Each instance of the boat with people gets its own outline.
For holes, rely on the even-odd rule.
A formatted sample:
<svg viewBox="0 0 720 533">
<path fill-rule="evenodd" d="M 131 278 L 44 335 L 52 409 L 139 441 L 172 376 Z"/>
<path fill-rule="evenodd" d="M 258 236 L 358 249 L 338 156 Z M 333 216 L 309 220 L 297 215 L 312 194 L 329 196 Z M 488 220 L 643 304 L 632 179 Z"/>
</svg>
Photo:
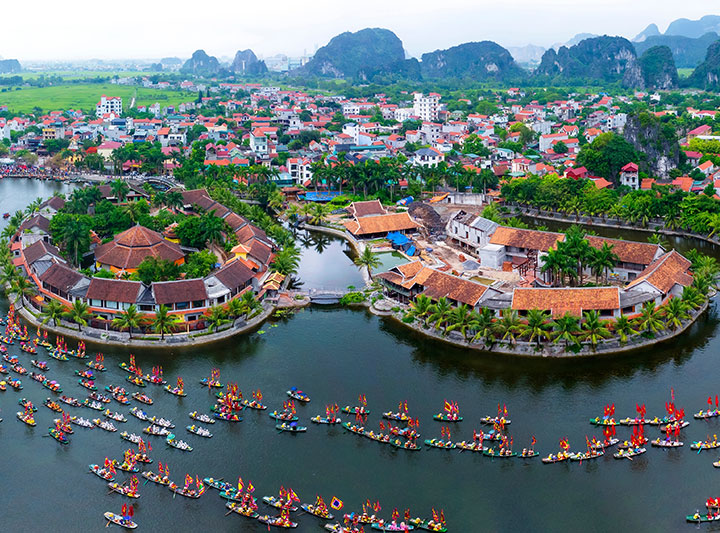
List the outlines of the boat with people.
<svg viewBox="0 0 720 533">
<path fill-rule="evenodd" d="M 209 416 L 205 414 L 199 413 L 196 411 L 194 411 L 189 413 L 189 417 L 194 420 L 204 423 L 213 424 L 215 423 L 215 420 Z"/>
<path fill-rule="evenodd" d="M 296 415 L 289 411 L 278 412 L 277 410 L 269 414 L 268 416 L 273 419 L 288 422 L 296 422 L 300 419 Z"/>
<path fill-rule="evenodd" d="M 288 502 L 284 498 L 280 498 L 275 496 L 265 496 L 261 498 L 265 504 L 278 509 L 286 509 L 292 512 L 297 512 L 299 508 L 293 505 L 288 505 Z"/>
<path fill-rule="evenodd" d="M 580 461 L 596 459 L 605 455 L 605 451 L 601 449 L 599 450 L 594 449 L 590 446 L 587 452 L 577 452 L 570 454 L 570 461 Z"/>
<path fill-rule="evenodd" d="M 310 397 L 305 393 L 301 390 L 296 387 L 292 387 L 290 390 L 286 391 L 287 395 L 294 399 L 304 403 L 310 402 Z"/>
<path fill-rule="evenodd" d="M 631 459 L 636 456 L 643 454 L 647 451 L 645 447 L 632 447 L 634 448 L 623 449 L 617 450 L 619 451 L 612 455 L 616 459 Z"/>
<path fill-rule="evenodd" d="M 363 533 L 364 529 L 360 525 L 354 526 L 350 523 L 350 525 L 343 525 L 339 523 L 333 524 L 325 524 L 324 528 L 332 533 Z"/>
<path fill-rule="evenodd" d="M 170 434 L 170 433 L 166 428 L 152 424 L 144 428 L 143 431 L 145 433 L 156 436 L 166 436 Z"/>
<path fill-rule="evenodd" d="M 97 387 L 95 385 L 93 380 L 89 380 L 85 378 L 81 378 L 78 382 L 79 385 L 89 390 L 93 391 L 97 391 Z"/>
<path fill-rule="evenodd" d="M 166 443 L 170 446 L 174 448 L 178 449 L 182 451 L 192 452 L 194 448 L 187 443 L 183 441 L 176 438 L 174 434 L 170 433 L 166 439 Z"/>
<path fill-rule="evenodd" d="M 149 420 L 149 415 L 143 410 L 137 407 L 132 407 L 129 412 L 134 416 L 140 420 L 145 421 Z"/>
<path fill-rule="evenodd" d="M 507 419 L 503 416 L 486 416 L 481 418 L 480 419 L 480 423 L 486 425 L 501 425 L 503 426 L 511 424 L 511 420 Z"/>
<path fill-rule="evenodd" d="M 29 409 L 25 411 L 20 411 L 16 413 L 18 420 L 19 420 L 29 426 L 34 427 L 36 426 L 36 422 L 33 413 Z"/>
<path fill-rule="evenodd" d="M 341 409 L 341 411 L 346 414 L 350 414 L 362 416 L 366 416 L 370 414 L 370 410 L 369 410 L 364 406 L 346 406 Z"/>
<path fill-rule="evenodd" d="M 63 410 L 61 406 L 50 398 L 46 398 L 46 400 L 44 400 L 43 405 L 55 412 L 59 412 L 59 413 L 63 412 Z"/>
<path fill-rule="evenodd" d="M 241 401 L 242 405 L 247 408 L 257 410 L 265 410 L 267 409 L 267 405 L 261 403 L 255 399 L 249 401 L 245 399 Z"/>
<path fill-rule="evenodd" d="M 58 428 L 63 432 L 67 434 L 75 434 L 70 424 L 69 416 L 67 419 L 54 419 L 53 422 L 57 428 Z"/>
<path fill-rule="evenodd" d="M 151 471 L 144 471 L 141 475 L 146 479 L 157 484 L 166 486 L 170 485 L 171 481 L 167 474 L 162 475 L 155 473 Z"/>
<path fill-rule="evenodd" d="M 541 454 L 538 452 L 531 448 L 524 448 L 518 456 L 521 458 L 525 459 L 537 457 Z"/>
<path fill-rule="evenodd" d="M 386 522 L 381 519 L 377 522 L 373 522 L 370 527 L 375 530 L 387 532 L 405 532 L 414 530 L 415 526 L 411 524 L 407 524 L 403 522 L 398 523 L 394 520 L 390 522 Z"/>
<path fill-rule="evenodd" d="M 322 416 L 318 415 L 310 418 L 311 422 L 318 424 L 323 424 L 332 425 L 341 423 L 343 421 L 339 417 L 335 416 Z"/>
<path fill-rule="evenodd" d="M 95 377 L 94 373 L 92 369 L 88 369 L 86 370 L 76 370 L 74 371 L 75 375 L 79 376 L 79 377 L 91 380 L 95 380 Z"/>
<path fill-rule="evenodd" d="M 550 464 L 567 461 L 570 459 L 570 454 L 564 451 L 556 454 L 549 454 L 548 456 L 541 459 L 541 462 L 545 464 Z"/>
<path fill-rule="evenodd" d="M 138 392 L 133 392 L 132 397 L 137 401 L 147 405 L 151 405 L 155 402 L 150 397 L 145 394 Z"/>
<path fill-rule="evenodd" d="M 104 515 L 105 519 L 115 524 L 128 529 L 134 529 L 138 527 L 138 524 L 133 521 L 129 518 L 121 516 L 111 512 L 105 512 Z"/>
<path fill-rule="evenodd" d="M 62 393 L 63 391 L 61 387 L 57 381 L 53 380 L 47 380 L 47 379 L 41 382 L 42 386 L 46 388 L 52 392 L 58 394 Z"/>
<path fill-rule="evenodd" d="M 457 447 L 464 451 L 479 452 L 483 452 L 483 445 L 481 441 L 472 442 L 470 443 L 466 441 L 456 442 Z"/>
<path fill-rule="evenodd" d="M 14 372 L 20 375 L 24 375 L 28 374 L 28 371 L 23 366 L 18 363 L 15 364 L 10 366 L 10 369 Z"/>
<path fill-rule="evenodd" d="M 114 474 L 108 468 L 102 467 L 96 464 L 90 464 L 89 466 L 90 472 L 107 481 L 114 481 Z"/>
<path fill-rule="evenodd" d="M 158 426 L 159 426 L 170 429 L 175 428 L 174 422 L 173 424 L 171 420 L 169 420 L 161 417 L 159 418 L 155 416 L 154 416 L 149 419 L 149 421 Z"/>
<path fill-rule="evenodd" d="M 26 343 L 21 343 L 20 348 L 23 351 L 27 353 L 33 354 L 37 354 L 37 350 L 32 344 Z"/>
<path fill-rule="evenodd" d="M 8 377 L 6 380 L 7 384 L 15 390 L 18 391 L 23 389 L 22 383 L 21 380 L 12 377 Z"/>
<path fill-rule="evenodd" d="M 216 479 L 212 477 L 204 477 L 203 480 L 203 484 L 209 487 L 213 488 L 222 492 L 228 490 L 238 491 L 231 483 L 224 481 L 223 482 L 223 478 Z"/>
<path fill-rule="evenodd" d="M 386 419 L 397 421 L 405 422 L 411 419 L 406 412 L 392 412 L 390 411 L 382 413 L 382 417 Z"/>
<path fill-rule="evenodd" d="M 674 431 L 677 429 L 683 429 L 689 425 L 689 422 L 684 420 L 676 420 L 669 423 L 660 426 L 660 431 L 665 432 L 669 430 Z"/>
<path fill-rule="evenodd" d="M 244 505 L 240 503 L 234 502 L 226 502 L 226 508 L 235 513 L 244 516 L 248 518 L 255 519 L 260 516 L 252 506 Z"/>
<path fill-rule="evenodd" d="M 92 392 L 87 396 L 91 399 L 102 403 L 107 404 L 111 403 L 111 398 L 103 394 L 101 394 L 97 392 Z"/>
<path fill-rule="evenodd" d="M 291 422 L 289 423 L 283 422 L 276 425 L 275 429 L 282 432 L 288 432 L 293 433 L 306 432 L 308 427 L 298 425 L 296 422 Z"/>
<path fill-rule="evenodd" d="M 120 435 L 121 438 L 134 444 L 139 444 L 140 441 L 142 441 L 142 437 L 133 433 L 132 434 L 127 432 L 128 431 L 123 431 Z"/>
<path fill-rule="evenodd" d="M 122 471 L 130 473 L 137 473 L 141 470 L 134 461 L 132 462 L 123 461 L 123 462 L 119 464 L 117 460 L 113 460 L 113 466 Z"/>
<path fill-rule="evenodd" d="M 110 432 L 116 432 L 117 428 L 110 422 L 105 420 L 102 420 L 98 418 L 99 419 L 94 419 L 93 422 L 95 426 L 99 427 L 104 430 Z"/>
<path fill-rule="evenodd" d="M 46 378 L 43 374 L 39 373 L 36 373 L 32 371 L 29 374 L 30 378 L 36 381 L 41 383 L 46 380 Z"/>
<path fill-rule="evenodd" d="M 428 531 L 439 533 L 447 533 L 447 528 L 439 517 L 437 521 L 433 519 L 426 520 L 419 518 L 411 518 L 408 522 L 416 527 L 416 528 Z"/>
<path fill-rule="evenodd" d="M 716 436 L 712 440 L 708 439 L 704 441 L 693 441 L 690 447 L 693 450 L 698 450 L 698 451 L 715 449 L 720 447 L 720 443 L 718 442 Z"/>
<path fill-rule="evenodd" d="M 136 489 L 131 485 L 120 484 L 116 482 L 111 482 L 107 484 L 111 491 L 122 495 L 131 498 L 136 499 L 140 498 L 140 496 Z"/>
<path fill-rule="evenodd" d="M 49 371 L 49 367 L 47 363 L 43 361 L 39 361 L 34 359 L 31 359 L 31 365 L 45 372 Z"/>
<path fill-rule="evenodd" d="M 438 439 L 432 438 L 434 439 L 428 439 L 424 440 L 424 444 L 430 447 L 444 449 L 453 449 L 457 448 L 457 444 L 449 440 L 444 440 Z"/>
<path fill-rule="evenodd" d="M 364 436 L 371 440 L 385 444 L 390 442 L 392 436 L 382 433 L 383 432 L 375 433 L 373 430 L 363 432 L 363 436 Z"/>
<path fill-rule="evenodd" d="M 355 423 L 351 422 L 344 422 L 346 423 L 342 423 L 342 427 L 351 432 L 359 435 L 364 436 L 365 434 L 365 430 L 363 426 L 356 425 Z"/>
<path fill-rule="evenodd" d="M 9 369 L 7 365 L 3 364 L 0 364 L 0 374 L 7 374 L 9 373 Z"/>
<path fill-rule="evenodd" d="M 70 418 L 70 422 L 73 424 L 78 425 L 78 426 L 90 429 L 94 428 L 94 424 L 89 420 L 82 417 L 78 417 L 74 416 Z"/>
<path fill-rule="evenodd" d="M 199 490 L 181 487 L 172 482 L 168 486 L 169 490 L 175 493 L 189 498 L 198 499 L 204 492 L 204 487 Z"/>
<path fill-rule="evenodd" d="M 138 387 L 146 387 L 146 385 L 144 381 L 140 376 L 134 375 L 129 375 L 126 377 L 126 381 Z"/>
<path fill-rule="evenodd" d="M 488 447 L 483 450 L 483 455 L 490 457 L 507 458 L 511 458 L 517 456 L 517 452 L 513 452 L 510 448 L 499 447 L 496 451 L 493 447 Z"/>
<path fill-rule="evenodd" d="M 37 412 L 37 408 L 33 405 L 31 401 L 25 398 L 21 398 L 18 400 L 18 404 L 27 410 L 28 409 L 34 411 L 32 412 Z"/>
<path fill-rule="evenodd" d="M 720 520 L 720 512 L 716 511 L 711 513 L 710 511 L 705 514 L 701 514 L 698 510 L 694 514 L 690 515 L 686 515 L 686 521 L 692 523 L 697 523 L 710 522 Z"/>
<path fill-rule="evenodd" d="M 88 408 L 98 411 L 103 411 L 104 407 L 103 403 L 88 398 L 84 400 L 83 405 Z"/>
<path fill-rule="evenodd" d="M 701 410 L 692 416 L 696 419 L 707 419 L 716 417 L 720 416 L 720 410 L 716 409 L 706 410 Z"/>
<path fill-rule="evenodd" d="M 110 419 L 114 420 L 118 422 L 125 423 L 128 421 L 126 417 L 121 413 L 117 412 L 114 412 L 109 409 L 107 409 L 103 412 L 104 416 Z"/>
<path fill-rule="evenodd" d="M 237 422 L 242 421 L 242 417 L 236 414 L 227 412 L 213 412 L 213 416 L 217 419 L 229 422 Z"/>
<path fill-rule="evenodd" d="M 457 413 L 439 413 L 435 415 L 434 414 L 433 419 L 437 421 L 448 422 L 459 422 L 463 421 L 463 417 L 458 415 Z"/>
<path fill-rule="evenodd" d="M 48 433 L 50 436 L 61 444 L 66 445 L 71 441 L 66 437 L 64 432 L 55 427 L 48 428 Z"/>
<path fill-rule="evenodd" d="M 658 437 L 650 442 L 652 446 L 657 447 L 670 448 L 674 448 L 681 447 L 685 444 L 678 440 L 664 438 Z"/>
<path fill-rule="evenodd" d="M 86 366 L 91 369 L 97 371 L 103 372 L 107 371 L 107 368 L 101 363 L 97 361 L 91 361 L 93 360 L 86 362 Z"/>
<path fill-rule="evenodd" d="M 211 438 L 213 436 L 210 431 L 200 426 L 193 425 L 186 426 L 186 430 L 196 435 L 207 438 Z"/>
<path fill-rule="evenodd" d="M 200 380 L 199 379 L 200 384 L 205 387 L 212 388 L 223 388 L 224 384 L 217 380 L 210 378 L 205 377 Z"/>
<path fill-rule="evenodd" d="M 53 350 L 48 352 L 48 355 L 53 358 L 60 361 L 69 361 L 68 355 L 58 350 Z"/>
<path fill-rule="evenodd" d="M 324 502 L 320 505 L 316 504 L 308 504 L 304 503 L 300 505 L 300 508 L 307 513 L 312 515 L 326 520 L 330 520 L 334 519 L 334 515 L 331 514 L 328 509 Z"/>
<path fill-rule="evenodd" d="M 19 362 L 19 358 L 15 356 L 12 356 L 7 353 L 3 353 L 2 359 L 6 362 L 11 365 L 18 364 Z"/>
<path fill-rule="evenodd" d="M 180 397 L 184 397 L 188 395 L 185 393 L 183 388 L 173 387 L 172 386 L 168 385 L 164 387 L 164 390 L 170 393 Z"/>
<path fill-rule="evenodd" d="M 394 447 L 412 451 L 419 451 L 422 449 L 418 446 L 414 440 L 407 440 L 403 443 L 400 439 L 390 440 L 390 444 Z"/>
<path fill-rule="evenodd" d="M 289 518 L 281 516 L 276 516 L 264 515 L 258 517 L 257 520 L 261 523 L 271 526 L 280 528 L 284 528 L 288 529 L 297 527 L 298 523 L 290 520 Z"/>
<path fill-rule="evenodd" d="M 127 390 L 123 387 L 117 386 L 111 384 L 107 385 L 106 385 L 104 389 L 111 394 L 114 394 L 127 395 Z"/>
<path fill-rule="evenodd" d="M 126 395 L 122 394 L 114 394 L 113 393 L 112 398 L 122 405 L 129 405 L 130 401 Z"/>
</svg>

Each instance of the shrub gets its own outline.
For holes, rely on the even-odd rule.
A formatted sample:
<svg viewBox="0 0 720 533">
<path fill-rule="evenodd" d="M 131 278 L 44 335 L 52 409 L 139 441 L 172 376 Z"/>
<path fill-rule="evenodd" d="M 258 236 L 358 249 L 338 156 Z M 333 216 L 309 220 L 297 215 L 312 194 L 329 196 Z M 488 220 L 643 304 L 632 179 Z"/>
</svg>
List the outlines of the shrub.
<svg viewBox="0 0 720 533">
<path fill-rule="evenodd" d="M 362 303 L 366 300 L 365 295 L 361 292 L 351 292 L 344 295 L 340 300 L 340 305 L 346 305 Z"/>
</svg>

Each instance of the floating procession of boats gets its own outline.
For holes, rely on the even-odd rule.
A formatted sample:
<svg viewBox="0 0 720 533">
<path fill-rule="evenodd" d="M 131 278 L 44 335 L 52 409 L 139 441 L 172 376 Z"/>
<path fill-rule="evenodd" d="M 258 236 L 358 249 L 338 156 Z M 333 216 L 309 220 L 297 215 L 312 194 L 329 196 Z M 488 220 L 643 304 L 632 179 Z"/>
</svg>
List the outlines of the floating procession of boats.
<svg viewBox="0 0 720 533">
<path fill-rule="evenodd" d="M 50 366 L 37 355 L 22 362 L 20 356 L 9 354 L 6 345 L 1 371 L 25 375 L 59 396 L 48 398 L 42 404 L 58 414 L 47 435 L 62 445 L 71 445 L 71 439 L 81 438 L 85 431 L 72 428 L 101 428 L 139 447 L 121 461 L 109 461 L 105 466 L 91 465 L 91 472 L 115 485 L 109 488 L 127 498 L 139 497 L 138 482 L 114 482 L 118 470 L 142 476 L 146 482 L 168 487 L 173 494 L 195 499 L 200 498 L 208 487 L 221 489 L 228 511 L 245 519 L 256 519 L 272 527 L 291 528 L 299 524 L 292 514 L 297 509 L 325 521 L 333 521 L 334 515 L 322 501 L 306 504 L 292 500 L 288 510 L 280 497 L 269 497 L 269 506 L 281 514 L 259 513 L 254 498 L 248 499 L 243 491 L 213 478 L 177 485 L 159 462 L 157 472 L 142 469 L 141 465 L 153 462 L 139 426 L 120 433 L 114 423 L 132 425 L 133 418 L 145 423 L 147 435 L 163 437 L 168 447 L 180 451 L 193 451 L 196 441 L 184 442 L 169 431 L 176 426 L 166 418 L 149 414 L 144 409 L 154 404 L 152 386 L 160 386 L 179 399 L 197 393 L 187 389 L 181 377 L 168 386 L 160 367 L 153 368 L 152 374 L 143 374 L 133 358 L 120 366 L 130 374 L 125 387 L 103 384 L 100 377 L 106 370 L 102 354 L 88 358 L 82 345 L 74 352 L 59 338 L 56 346 L 42 344 L 43 338 L 37 343 L 28 339 L 21 342 L 34 344 L 36 354 L 41 347 L 57 360 L 89 359 L 81 370 L 70 369 L 77 377 L 79 385 L 88 390 L 87 398 L 64 395 L 58 382 L 50 379 Z M 310 415 L 302 412 L 310 402 L 310 395 L 297 387 L 291 387 L 281 408 L 268 413 L 278 431 L 300 433 L 311 430 L 303 422 L 308 419 L 319 425 L 340 425 L 349 432 L 405 451 L 438 450 L 434 452 L 477 453 L 492 460 L 531 460 L 540 456 L 534 436 L 524 448 L 515 447 L 507 426 L 511 424 L 507 407 L 498 405 L 498 413 L 477 418 L 477 424 L 488 426 L 482 431 L 472 429 L 472 439 L 452 439 L 467 423 L 468 415 L 461 416 L 458 402 L 445 400 L 444 410 L 432 417 L 442 424 L 422 430 L 428 437 L 420 441 L 420 419 L 411 415 L 407 402 L 400 402 L 396 409 L 376 412 L 380 425 L 371 429 L 368 419 L 371 414 L 365 395 L 341 408 L 335 403 L 327 404 L 323 414 Z M 645 406 L 637 406 L 636 416 L 615 419 L 615 405 L 606 405 L 602 416 L 589 419 L 592 425 L 602 430 L 602 438 L 586 437 L 586 449 L 572 451 L 567 438 L 561 439 L 560 451 L 541 457 L 541 463 L 578 462 L 610 458 L 634 460 L 652 447 L 681 449 L 685 444 L 680 434 L 689 424 L 682 409 L 675 407 L 674 393 L 664 416 L 646 417 Z M 241 422 L 243 410 L 269 411 L 259 389 L 252 392 L 252 398 L 244 398 L 236 383 L 220 383 L 218 369 L 212 369 L 209 377 L 200 381 L 218 401 L 206 411 L 192 410 L 187 415 L 194 422 L 185 426 L 186 431 L 205 443 L 214 435 L 205 427 L 218 421 Z M 359 531 L 362 524 L 379 531 L 408 531 L 412 528 L 446 532 L 446 527 L 439 517 L 383 520 L 365 512 L 345 514 L 341 522 L 324 524 L 329 531 Z M 34 403 L 24 398 L 19 402 L 24 408 L 15 415 L 32 431 L 37 424 Z M 720 448 L 716 435 L 689 441 L 687 447 L 699 453 Z M 708 397 L 708 407 L 693 414 L 693 419 L 702 421 L 720 417 L 717 396 L 714 403 Z M 708 508 L 707 512 L 688 515 L 688 521 L 718 521 L 718 511 Z M 64 410 L 72 408 L 94 409 L 106 419 L 72 415 Z M 633 434 L 621 440 L 614 435 L 625 425 Z M 644 432 L 654 425 L 662 435 L 646 437 Z M 142 382 L 148 393 L 130 390 Z M 343 422 L 340 413 L 345 413 L 350 420 Z M 29 373 L 23 365 L 27 362 L 33 370 Z M 127 406 L 127 413 L 118 409 L 118 405 Z M 7 330 L 6 341 L 14 341 Z M 12 385 L 9 376 L 3 383 Z M 719 460 L 712 465 L 720 467 Z"/>
</svg>

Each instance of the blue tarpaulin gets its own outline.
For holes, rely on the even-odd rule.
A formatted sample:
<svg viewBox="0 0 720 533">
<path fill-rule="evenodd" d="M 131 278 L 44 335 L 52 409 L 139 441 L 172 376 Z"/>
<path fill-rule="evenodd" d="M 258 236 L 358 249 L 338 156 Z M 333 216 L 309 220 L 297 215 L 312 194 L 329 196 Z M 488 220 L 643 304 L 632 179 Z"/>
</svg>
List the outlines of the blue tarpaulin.
<svg viewBox="0 0 720 533">
<path fill-rule="evenodd" d="M 408 197 L 402 199 L 397 202 L 396 201 L 396 205 L 406 206 L 410 204 L 414 201 L 414 198 L 412 196 L 408 196 Z"/>
<path fill-rule="evenodd" d="M 414 246 L 410 246 L 406 251 L 406 254 L 409 256 L 414 256 L 416 250 Z"/>
<path fill-rule="evenodd" d="M 316 202 L 327 202 L 340 195 L 340 191 L 319 191 L 317 192 L 313 191 L 309 191 L 302 197 L 305 201 Z"/>
<path fill-rule="evenodd" d="M 398 246 L 402 246 L 410 242 L 409 238 L 403 234 L 398 232 L 389 232 L 387 235 L 387 239 L 394 245 Z"/>
</svg>

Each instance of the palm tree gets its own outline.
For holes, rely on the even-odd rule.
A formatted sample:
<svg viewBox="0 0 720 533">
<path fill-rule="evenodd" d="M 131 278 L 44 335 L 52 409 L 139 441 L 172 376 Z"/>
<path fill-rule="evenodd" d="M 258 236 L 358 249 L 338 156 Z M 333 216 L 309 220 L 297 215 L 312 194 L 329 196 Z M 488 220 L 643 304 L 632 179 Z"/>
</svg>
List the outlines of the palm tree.
<svg viewBox="0 0 720 533">
<path fill-rule="evenodd" d="M 90 320 L 93 316 L 89 309 L 89 305 L 79 300 L 75 300 L 70 308 L 67 309 L 63 314 L 64 317 L 78 324 L 78 331 L 81 331 L 81 326 L 87 326 L 88 320 Z"/>
<path fill-rule="evenodd" d="M 636 319 L 636 323 L 640 330 L 645 331 L 648 335 L 652 335 L 664 329 L 664 324 L 662 320 L 662 315 L 659 309 L 657 309 L 654 301 L 648 301 L 643 304 L 640 316 Z"/>
<path fill-rule="evenodd" d="M 639 332 L 633 328 L 632 321 L 625 316 L 626 315 L 622 315 L 616 319 L 613 325 L 613 329 L 618 335 L 621 343 L 626 343 L 630 335 L 635 335 Z"/>
<path fill-rule="evenodd" d="M 462 334 L 464 339 L 467 340 L 467 336 L 468 330 L 472 327 L 471 314 L 471 310 L 465 303 L 451 310 L 448 316 L 448 320 L 449 326 L 445 329 L 446 333 L 458 329 Z"/>
<path fill-rule="evenodd" d="M 577 336 L 581 330 L 579 323 L 579 319 L 567 312 L 561 317 L 557 318 L 552 322 L 553 332 L 555 336 L 554 343 L 556 343 L 563 340 L 567 349 L 571 344 L 575 346 L 579 345 Z"/>
<path fill-rule="evenodd" d="M 328 209 L 325 205 L 320 203 L 317 203 L 313 205 L 310 215 L 310 223 L 313 225 L 321 225 L 328 213 Z"/>
<path fill-rule="evenodd" d="M 647 239 L 648 243 L 653 244 L 660 246 L 664 249 L 667 249 L 669 245 L 668 241 L 664 239 L 660 233 L 654 233 Z M 718 222 L 720 223 L 720 216 Z M 719 224 L 718 229 L 720 229 L 720 225 Z"/>
<path fill-rule="evenodd" d="M 596 276 L 596 282 L 598 282 L 600 274 L 604 272 L 604 276 L 606 283 L 608 278 L 608 270 L 614 267 L 619 261 L 619 257 L 613 251 L 613 247 L 606 242 L 605 241 L 599 249 L 595 249 L 590 258 L 589 263 Z"/>
<path fill-rule="evenodd" d="M 164 205 L 171 209 L 181 209 L 184 205 L 184 201 L 182 193 L 178 191 L 170 191 L 165 194 L 164 199 Z"/>
<path fill-rule="evenodd" d="M 681 298 L 673 297 L 662 307 L 664 314 L 665 320 L 669 327 L 674 330 L 681 326 L 683 321 L 689 319 L 688 304 L 684 302 Z"/>
<path fill-rule="evenodd" d="M 57 326 L 59 320 L 63 317 L 64 311 L 64 306 L 59 302 L 57 300 L 51 299 L 44 308 L 41 314 L 43 318 L 42 323 L 45 324 L 52 319 L 54 325 Z"/>
<path fill-rule="evenodd" d="M 543 264 L 540 271 L 544 274 L 549 272 L 550 273 L 548 281 L 551 285 L 555 285 L 564 269 L 566 262 L 566 256 L 555 248 L 551 248 L 543 258 Z"/>
<path fill-rule="evenodd" d="M 299 265 L 299 254 L 295 248 L 289 247 L 291 248 L 286 248 L 278 252 L 275 256 L 270 265 L 274 270 L 285 276 L 291 275 L 297 273 Z"/>
<path fill-rule="evenodd" d="M 381 263 L 376 253 L 374 253 L 370 247 L 366 246 L 360 255 L 354 259 L 354 263 L 361 268 L 366 267 L 368 271 L 370 278 L 372 278 L 372 269 L 379 267 Z"/>
<path fill-rule="evenodd" d="M 707 223 L 707 227 L 711 230 L 708 237 L 713 237 L 720 229 L 720 214 L 714 213 L 709 216 Z"/>
<path fill-rule="evenodd" d="M 600 340 L 613 336 L 607 326 L 607 321 L 600 320 L 600 314 L 595 310 L 583 312 L 584 320 L 582 324 L 582 330 L 581 337 L 585 340 L 589 340 L 594 348 Z"/>
<path fill-rule="evenodd" d="M 6 265 L 3 269 L 0 279 L 3 285 L 12 285 L 15 280 L 19 277 L 19 272 L 11 265 Z"/>
<path fill-rule="evenodd" d="M 132 339 L 132 332 L 133 328 L 139 328 L 146 320 L 146 316 L 138 312 L 136 305 L 130 305 L 125 311 L 121 312 L 113 319 L 112 324 L 121 330 L 127 329 L 129 333 L 129 338 Z"/>
<path fill-rule="evenodd" d="M 11 290 L 16 293 L 21 302 L 24 298 L 28 298 L 36 293 L 36 289 L 35 285 L 26 278 L 19 275 L 11 284 Z"/>
<path fill-rule="evenodd" d="M 510 344 L 515 344 L 516 340 L 516 335 L 520 330 L 522 324 L 518 315 L 517 311 L 510 309 L 504 309 L 500 319 L 494 323 L 495 328 L 498 334 L 502 336 L 501 341 L 509 340 Z"/>
<path fill-rule="evenodd" d="M 428 318 L 426 320 L 426 326 L 433 323 L 436 329 L 440 329 L 441 326 L 446 323 L 449 314 L 452 308 L 446 297 L 442 297 L 430 307 Z"/>
<path fill-rule="evenodd" d="M 292 222 L 296 222 L 300 213 L 300 208 L 299 204 L 291 203 L 285 211 L 286 218 Z"/>
<path fill-rule="evenodd" d="M 113 196 L 117 197 L 118 202 L 122 202 L 126 199 L 130 189 L 129 185 L 121 179 L 115 179 L 110 185 Z"/>
<path fill-rule="evenodd" d="M 549 315 L 546 311 L 535 309 L 528 310 L 527 319 L 527 324 L 520 327 L 520 333 L 523 337 L 527 337 L 529 342 L 535 341 L 536 339 L 538 346 L 543 338 L 549 340 L 552 335 L 548 328 L 548 321 Z"/>
<path fill-rule="evenodd" d="M 161 333 L 161 340 L 164 340 L 164 335 L 167 333 L 172 333 L 178 326 L 181 319 L 174 315 L 169 314 L 170 309 L 166 305 L 161 305 L 156 312 L 152 325 L 153 330 L 157 333 Z"/>
<path fill-rule="evenodd" d="M 242 300 L 237 298 L 234 298 L 229 301 L 227 305 L 228 309 L 228 312 L 231 317 L 236 318 L 240 317 L 244 312 L 244 308 Z"/>
<path fill-rule="evenodd" d="M 432 305 L 432 301 L 427 295 L 420 294 L 415 298 L 414 302 L 410 304 L 410 308 L 409 315 L 415 318 L 422 319 L 428 315 L 431 309 Z"/>
<path fill-rule="evenodd" d="M 476 342 L 481 339 L 484 339 L 486 346 L 491 347 L 495 340 L 494 331 L 494 314 L 490 309 L 483 307 L 477 314 L 475 320 L 474 318 L 472 328 L 475 332 L 475 335 L 471 341 Z"/>
<path fill-rule="evenodd" d="M 244 313 L 247 317 L 256 310 L 262 307 L 261 303 L 256 299 L 254 293 L 249 290 L 242 294 L 241 299 L 242 306 L 244 310 Z"/>
<path fill-rule="evenodd" d="M 75 218 L 68 220 L 63 230 L 63 241 L 66 251 L 72 252 L 71 263 L 78 266 L 80 260 L 80 251 L 89 247 L 90 241 L 90 231 L 88 226 L 82 220 Z"/>
<path fill-rule="evenodd" d="M 689 308 L 698 309 L 702 306 L 705 301 L 705 299 L 696 288 L 692 286 L 687 286 L 689 287 L 684 287 L 681 298 L 689 307 Z"/>
<path fill-rule="evenodd" d="M 223 325 L 229 322 L 229 320 L 227 317 L 227 311 L 219 306 L 213 306 L 206 311 L 205 316 L 209 324 L 208 331 L 216 331 Z"/>
<path fill-rule="evenodd" d="M 122 208 L 129 217 L 133 223 L 137 223 L 143 211 L 141 202 L 132 202 Z"/>
</svg>

